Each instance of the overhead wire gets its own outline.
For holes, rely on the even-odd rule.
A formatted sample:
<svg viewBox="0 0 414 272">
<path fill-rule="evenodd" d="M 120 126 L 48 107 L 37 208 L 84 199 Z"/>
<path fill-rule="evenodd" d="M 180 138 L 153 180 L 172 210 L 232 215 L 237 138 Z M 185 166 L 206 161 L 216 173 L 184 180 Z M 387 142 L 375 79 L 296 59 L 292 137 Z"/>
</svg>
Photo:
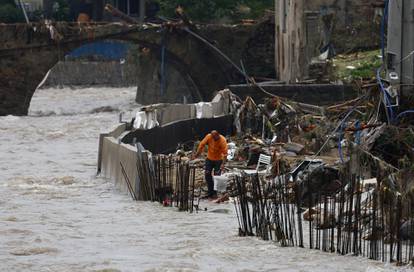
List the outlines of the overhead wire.
<svg viewBox="0 0 414 272">
<path fill-rule="evenodd" d="M 207 40 L 193 31 L 191 30 L 187 27 L 186 26 L 183 30 L 204 43 L 220 55 L 228 62 L 242 75 L 248 80 L 248 82 L 256 87 L 261 91 L 271 97 L 275 97 L 280 98 L 280 97 L 271 93 L 267 91 L 261 86 L 251 77 L 242 69 L 235 63 L 224 53 L 222 51 Z"/>
</svg>

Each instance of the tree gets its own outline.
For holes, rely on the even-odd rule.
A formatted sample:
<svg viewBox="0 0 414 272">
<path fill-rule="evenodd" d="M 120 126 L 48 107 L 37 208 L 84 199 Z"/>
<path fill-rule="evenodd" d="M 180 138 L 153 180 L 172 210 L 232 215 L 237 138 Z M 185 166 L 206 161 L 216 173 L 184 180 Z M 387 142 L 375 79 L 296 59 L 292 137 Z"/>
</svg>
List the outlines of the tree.
<svg viewBox="0 0 414 272">
<path fill-rule="evenodd" d="M 24 21 L 24 19 L 22 11 L 16 5 L 14 1 L 15 0 L 0 0 L 0 22 L 5 23 L 13 23 L 20 22 Z"/>
<path fill-rule="evenodd" d="M 55 0 L 53 1 L 52 10 L 53 8 L 52 17 L 57 21 L 69 21 L 70 9 L 69 4 L 67 0 Z"/>
<path fill-rule="evenodd" d="M 15 1 L 13 0 L 0 0 L 0 7 L 4 5 L 11 5 L 15 7 L 16 7 Z"/>
<path fill-rule="evenodd" d="M 253 18 L 257 18 L 264 15 L 265 10 L 274 10 L 274 6 L 275 4 L 274 0 L 247 0 L 245 1 L 244 1 L 249 8 L 250 6 L 251 12 L 251 17 Z"/>
<path fill-rule="evenodd" d="M 160 5 L 162 15 L 169 17 L 174 17 L 175 8 L 179 5 L 183 7 L 186 13 L 193 21 L 208 22 L 224 20 L 232 22 L 247 18 L 255 19 L 263 15 L 266 9 L 273 9 L 274 4 L 274 0 L 158 0 Z"/>
</svg>

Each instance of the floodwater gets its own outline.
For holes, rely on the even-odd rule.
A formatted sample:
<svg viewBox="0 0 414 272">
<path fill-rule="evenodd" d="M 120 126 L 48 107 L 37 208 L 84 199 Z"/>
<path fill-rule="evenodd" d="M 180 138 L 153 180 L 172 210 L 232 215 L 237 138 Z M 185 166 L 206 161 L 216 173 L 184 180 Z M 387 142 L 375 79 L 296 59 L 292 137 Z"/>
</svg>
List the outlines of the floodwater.
<svg viewBox="0 0 414 272">
<path fill-rule="evenodd" d="M 328 254 L 313 250 L 294 248 L 282 248 L 272 243 L 253 238 L 242 238 L 237 236 L 237 220 L 231 204 L 218 205 L 202 203 L 209 210 L 193 214 L 179 212 L 172 208 L 164 208 L 156 203 L 133 202 L 128 195 L 117 191 L 112 183 L 95 176 L 99 133 L 108 131 L 118 123 L 119 110 L 126 111 L 125 118 L 130 118 L 136 106 L 133 102 L 136 88 L 93 88 L 73 90 L 67 88 L 37 90 L 31 104 L 29 117 L 5 116 L 0 119 L 0 271 L 228 271 L 396 271 L 395 266 L 353 257 Z M 228 214 L 208 212 L 217 208 L 230 210 Z"/>
</svg>

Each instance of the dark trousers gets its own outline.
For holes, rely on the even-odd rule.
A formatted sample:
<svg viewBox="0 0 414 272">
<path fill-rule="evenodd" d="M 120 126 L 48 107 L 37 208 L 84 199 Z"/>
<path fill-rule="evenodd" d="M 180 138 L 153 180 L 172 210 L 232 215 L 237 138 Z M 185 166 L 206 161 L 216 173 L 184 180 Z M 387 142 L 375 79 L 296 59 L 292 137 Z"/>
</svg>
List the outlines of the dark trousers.
<svg viewBox="0 0 414 272">
<path fill-rule="evenodd" d="M 214 189 L 214 183 L 212 175 L 214 169 L 214 175 L 220 175 L 221 173 L 221 166 L 223 162 L 222 160 L 217 161 L 213 161 L 208 159 L 206 159 L 205 164 L 205 178 L 208 188 L 208 196 L 212 196 L 216 195 L 216 191 Z"/>
</svg>

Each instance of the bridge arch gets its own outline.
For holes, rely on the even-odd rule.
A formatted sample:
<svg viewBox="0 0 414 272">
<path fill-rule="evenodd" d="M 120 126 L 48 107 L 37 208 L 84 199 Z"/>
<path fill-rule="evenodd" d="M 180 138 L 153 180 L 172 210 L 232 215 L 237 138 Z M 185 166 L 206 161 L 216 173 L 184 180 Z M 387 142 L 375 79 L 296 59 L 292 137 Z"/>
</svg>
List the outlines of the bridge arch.
<svg viewBox="0 0 414 272">
<path fill-rule="evenodd" d="M 17 115 L 26 115 L 33 93 L 48 71 L 69 52 L 82 45 L 95 41 L 107 39 L 121 40 L 139 44 L 152 50 L 150 58 L 156 59 L 155 65 L 160 65 L 161 48 L 165 46 L 166 57 L 168 65 L 173 67 L 181 77 L 184 85 L 190 90 L 194 99 L 210 100 L 214 92 L 231 83 L 238 83 L 244 79 L 238 74 L 234 72 L 234 68 L 223 60 L 216 53 L 181 29 L 170 30 L 163 34 L 161 26 L 152 26 L 140 25 L 128 26 L 117 24 L 80 26 L 76 24 L 58 23 L 54 25 L 55 33 L 50 28 L 40 24 L 35 27 L 23 25 L 0 25 L 0 32 L 5 33 L 0 38 L 0 115 L 12 114 Z M 222 49 L 237 63 L 242 57 L 244 47 L 255 27 L 251 26 L 243 26 L 235 30 L 230 27 L 216 26 L 203 26 L 198 30 L 202 35 Z M 50 38 L 61 39 L 57 42 Z M 136 99 L 140 99 L 138 91 Z M 145 93 L 144 97 L 151 97 Z M 234 32 L 229 36 L 229 31 Z M 61 34 L 61 38 L 55 34 Z M 152 103 L 158 101 L 146 101 Z"/>
<path fill-rule="evenodd" d="M 65 85 L 101 84 L 112 86 L 137 86 L 136 97 L 136 102 L 143 104 L 149 104 L 161 102 L 180 103 L 184 100 L 189 102 L 197 102 L 204 99 L 199 90 L 198 83 L 193 78 L 191 74 L 191 70 L 178 56 L 167 50 L 165 52 L 165 90 L 161 94 L 161 77 L 160 73 L 161 61 L 161 50 L 160 45 L 128 39 L 113 38 L 87 43 L 75 49 L 66 56 L 64 61 L 58 63 L 52 68 L 47 80 L 44 80 L 44 85 L 60 86 Z M 88 63 L 81 62 L 85 59 Z"/>
</svg>

